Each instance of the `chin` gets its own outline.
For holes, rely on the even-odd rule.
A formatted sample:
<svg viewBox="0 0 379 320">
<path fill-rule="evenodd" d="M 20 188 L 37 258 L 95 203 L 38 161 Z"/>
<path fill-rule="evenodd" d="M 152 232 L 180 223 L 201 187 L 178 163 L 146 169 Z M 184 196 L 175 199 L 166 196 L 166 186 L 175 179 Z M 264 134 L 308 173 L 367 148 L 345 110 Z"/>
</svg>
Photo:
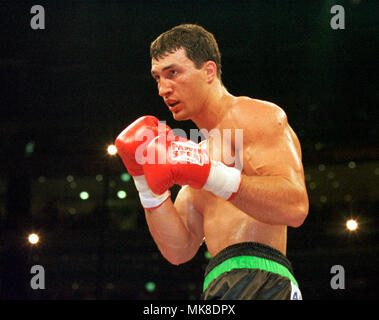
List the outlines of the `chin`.
<svg viewBox="0 0 379 320">
<path fill-rule="evenodd" d="M 172 113 L 174 120 L 178 121 L 182 121 L 189 120 L 189 116 L 184 113 L 185 112 L 180 111 L 176 113 Z"/>
</svg>

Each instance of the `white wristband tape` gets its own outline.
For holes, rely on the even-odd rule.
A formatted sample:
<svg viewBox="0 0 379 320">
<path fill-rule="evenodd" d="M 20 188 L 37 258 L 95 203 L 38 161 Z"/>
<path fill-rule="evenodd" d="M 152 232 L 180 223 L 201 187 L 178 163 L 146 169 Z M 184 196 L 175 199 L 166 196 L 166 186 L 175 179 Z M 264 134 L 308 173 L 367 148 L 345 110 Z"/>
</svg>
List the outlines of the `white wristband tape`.
<svg viewBox="0 0 379 320">
<path fill-rule="evenodd" d="M 140 200 L 142 205 L 145 209 L 153 209 L 158 207 L 170 196 L 170 192 L 168 191 L 160 195 L 154 194 L 149 187 L 147 183 L 144 175 L 140 175 L 142 176 L 134 176 L 133 178 L 137 189 L 139 193 Z"/>
<path fill-rule="evenodd" d="M 220 162 L 212 161 L 210 162 L 212 163 L 209 176 L 203 188 L 204 189 L 211 192 L 216 195 L 226 200 L 230 199 L 232 195 L 238 191 L 241 183 L 241 173 L 237 168 L 229 167 Z"/>
</svg>

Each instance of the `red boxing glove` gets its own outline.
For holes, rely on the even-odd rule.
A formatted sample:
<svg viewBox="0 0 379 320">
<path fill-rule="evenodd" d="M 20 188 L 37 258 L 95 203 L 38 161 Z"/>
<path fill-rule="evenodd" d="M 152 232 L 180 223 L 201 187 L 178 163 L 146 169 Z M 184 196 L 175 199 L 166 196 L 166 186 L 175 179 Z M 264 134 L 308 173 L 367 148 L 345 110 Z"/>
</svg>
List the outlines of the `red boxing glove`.
<svg viewBox="0 0 379 320">
<path fill-rule="evenodd" d="M 146 150 L 147 146 L 152 139 L 159 134 L 168 135 L 171 131 L 170 127 L 164 124 L 160 124 L 158 119 L 153 116 L 143 116 L 135 121 L 122 131 L 116 139 L 115 144 L 118 152 L 127 170 L 133 177 L 136 187 L 138 191 L 142 206 L 146 209 L 151 209 L 159 207 L 170 195 L 170 191 L 157 195 L 152 192 L 147 184 L 144 174 L 142 165 L 145 160 L 146 162 Z"/>
<path fill-rule="evenodd" d="M 199 145 L 189 140 L 179 137 L 173 137 L 173 139 L 167 139 L 167 136 L 158 136 L 151 141 L 147 149 L 148 160 L 143 166 L 143 168 L 147 182 L 152 191 L 157 194 L 161 194 L 171 188 L 174 184 L 185 185 L 189 185 L 197 189 L 201 189 L 204 185 L 206 181 L 210 171 L 211 164 L 207 153 L 199 147 Z"/>
<path fill-rule="evenodd" d="M 201 146 L 189 140 L 179 137 L 175 137 L 172 139 L 166 139 L 174 136 L 158 136 L 151 141 L 147 148 L 148 160 L 143 166 L 144 171 L 147 183 L 152 191 L 157 194 L 161 194 L 165 192 L 175 184 L 184 185 L 189 185 L 196 189 L 205 189 L 226 200 L 231 200 L 233 196 L 237 193 L 241 184 L 241 174 L 239 170 L 226 166 L 220 162 L 211 161 L 205 149 L 201 148 Z"/>
<path fill-rule="evenodd" d="M 159 134 L 167 134 L 172 130 L 166 125 L 160 124 L 158 119 L 155 117 L 150 115 L 141 117 L 135 121 L 120 133 L 116 139 L 115 144 L 117 151 L 121 158 L 130 175 L 135 176 L 143 175 L 143 170 L 142 165 L 146 158 L 144 158 L 146 149 L 151 140 Z"/>
</svg>

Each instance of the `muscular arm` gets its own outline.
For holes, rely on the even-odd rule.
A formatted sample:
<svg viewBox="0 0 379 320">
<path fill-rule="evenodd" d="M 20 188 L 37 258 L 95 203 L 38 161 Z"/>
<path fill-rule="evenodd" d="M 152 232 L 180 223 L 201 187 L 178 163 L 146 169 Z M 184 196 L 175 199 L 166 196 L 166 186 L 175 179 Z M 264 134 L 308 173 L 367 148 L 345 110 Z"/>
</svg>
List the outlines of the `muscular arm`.
<svg viewBox="0 0 379 320">
<path fill-rule="evenodd" d="M 161 204 L 160 208 L 145 210 L 146 220 L 151 234 L 154 240 L 162 254 L 170 263 L 177 265 L 186 262 L 193 258 L 202 243 L 204 236 L 202 215 L 194 209 L 187 187 L 183 187 L 179 192 L 174 205 L 170 199 Z"/>
<path fill-rule="evenodd" d="M 254 124 L 245 122 L 250 117 L 234 117 L 233 121 L 235 126 L 244 128 L 244 145 L 241 156 L 243 160 L 244 172 L 239 193 L 231 202 L 237 207 L 255 219 L 268 224 L 279 224 L 297 227 L 302 224 L 308 213 L 308 198 L 304 182 L 304 174 L 301 159 L 301 151 L 299 141 L 287 122 L 287 117 L 279 107 L 268 106 L 262 113 L 249 111 Z"/>
</svg>

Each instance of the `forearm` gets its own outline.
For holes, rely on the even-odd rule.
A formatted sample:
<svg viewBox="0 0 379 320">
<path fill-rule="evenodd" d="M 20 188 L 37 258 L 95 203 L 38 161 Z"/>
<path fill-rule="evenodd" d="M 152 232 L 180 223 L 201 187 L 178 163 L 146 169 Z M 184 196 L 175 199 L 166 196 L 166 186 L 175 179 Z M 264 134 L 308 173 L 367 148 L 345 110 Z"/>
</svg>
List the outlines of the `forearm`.
<svg viewBox="0 0 379 320">
<path fill-rule="evenodd" d="M 171 200 L 168 199 L 159 207 L 155 209 L 145 209 L 146 220 L 151 234 L 154 240 L 162 254 L 169 262 L 176 265 L 190 260 L 193 256 L 193 252 L 196 252 L 198 248 L 193 248 L 193 243 L 191 233 L 178 213 Z"/>
<path fill-rule="evenodd" d="M 306 217 L 308 210 L 308 198 L 305 189 L 301 186 L 289 181 L 282 177 L 276 176 L 249 176 L 243 175 L 242 181 L 239 192 L 231 202 L 238 208 L 258 221 L 269 224 L 278 224 L 296 227 L 300 226 Z"/>
</svg>

